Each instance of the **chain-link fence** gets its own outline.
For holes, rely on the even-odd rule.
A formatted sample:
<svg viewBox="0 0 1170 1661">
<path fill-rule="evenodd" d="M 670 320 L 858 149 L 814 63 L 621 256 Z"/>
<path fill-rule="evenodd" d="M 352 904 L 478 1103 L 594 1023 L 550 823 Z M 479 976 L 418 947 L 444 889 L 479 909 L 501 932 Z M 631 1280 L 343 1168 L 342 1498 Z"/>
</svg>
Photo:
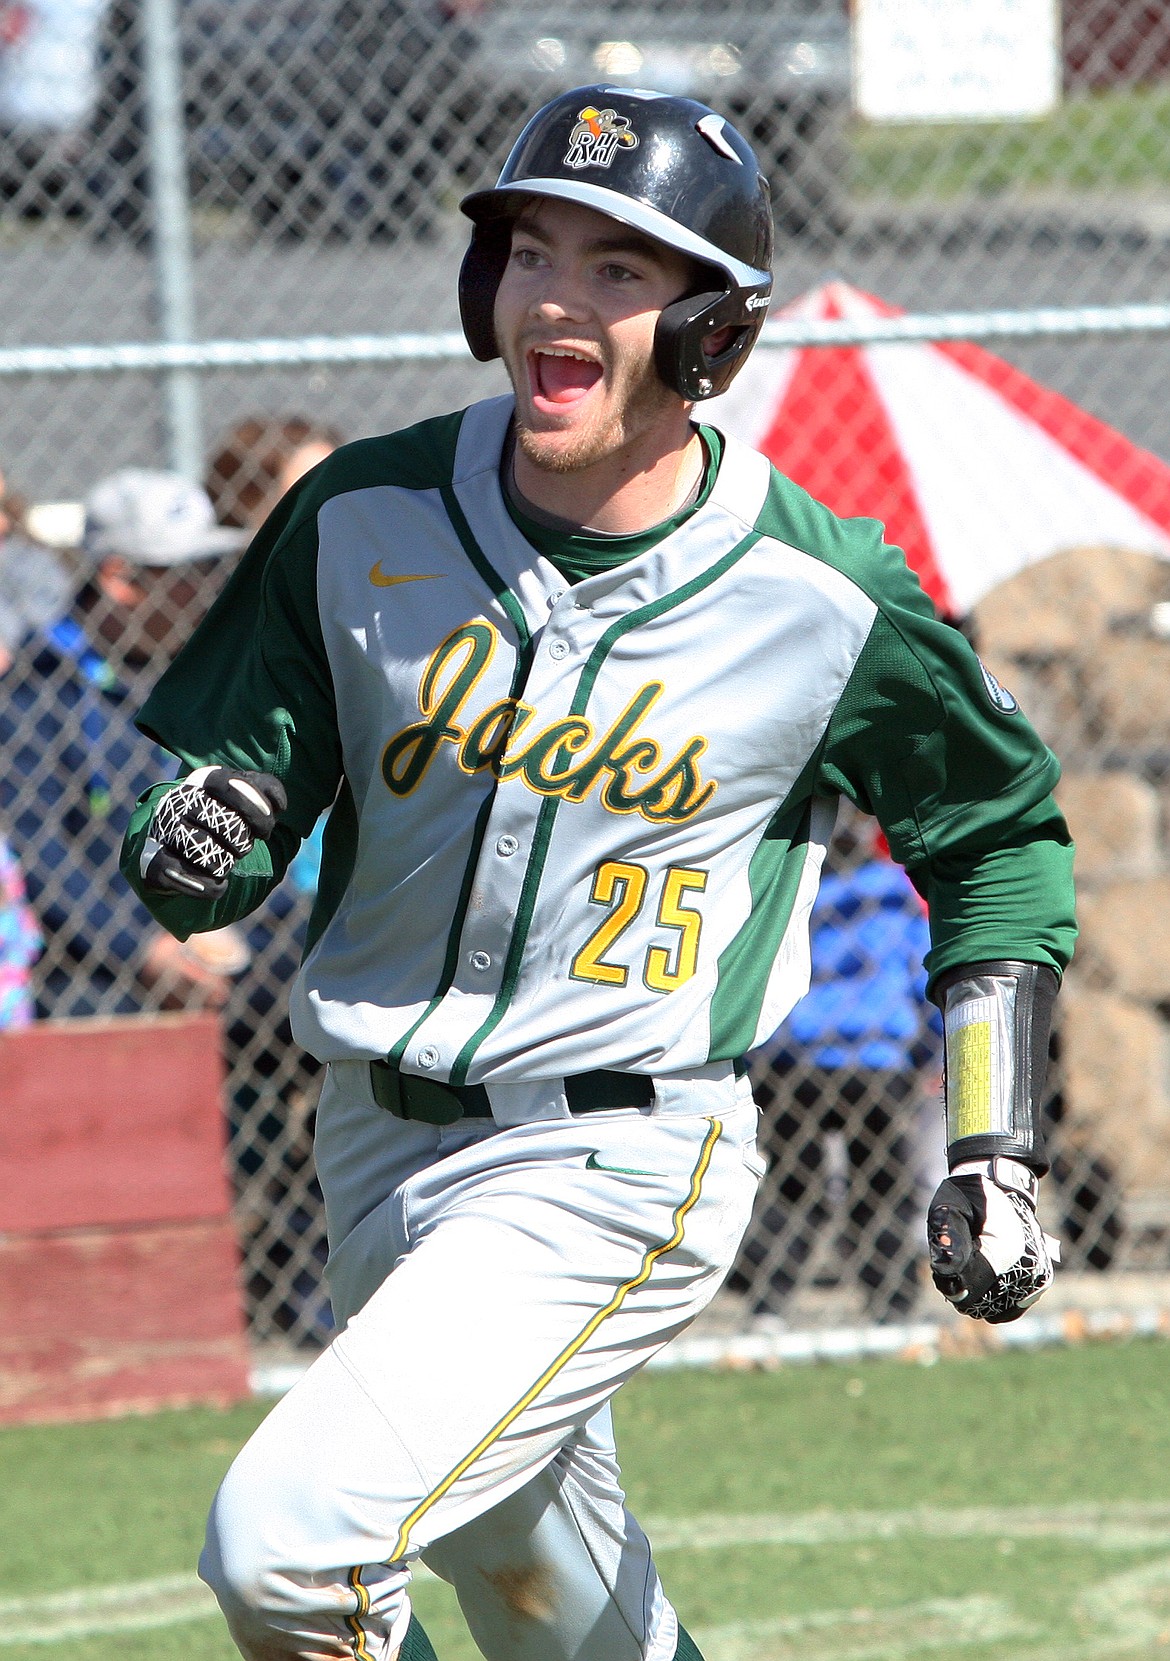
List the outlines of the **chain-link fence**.
<svg viewBox="0 0 1170 1661">
<path fill-rule="evenodd" d="M 1062 97 L 1038 120 L 874 122 L 857 115 L 851 102 L 851 20 L 837 0 L 611 0 L 571 9 L 518 0 L 176 0 L 181 99 L 167 104 L 166 13 L 154 0 L 0 0 L 0 344 L 375 333 L 456 328 L 454 273 L 464 238 L 459 195 L 490 178 L 521 119 L 561 88 L 596 79 L 690 92 L 728 113 L 754 139 L 772 181 L 780 233 L 776 293 L 783 302 L 834 275 L 908 310 L 1170 301 L 1170 7 L 1141 0 L 1066 0 L 1058 49 Z M 43 1014 L 111 1013 L 226 996 L 227 1100 L 253 1331 L 313 1343 L 327 1335 L 321 1217 L 309 1152 L 316 1069 L 291 1047 L 282 1009 L 312 897 L 311 859 L 239 935 L 167 958 L 113 873 L 121 828 L 140 781 L 159 777 L 159 760 L 129 721 L 169 642 L 126 639 L 126 594 L 99 572 L 24 552 L 14 600 L 0 566 L 0 636 L 8 603 L 16 659 L 0 683 L 0 829 L 18 848 L 47 940 L 35 975 Z M 1170 568 L 1146 553 L 1057 557 L 981 602 L 975 621 L 984 653 L 1063 757 L 1068 809 L 1087 855 L 1085 964 L 1067 996 L 1051 1113 L 1057 1168 L 1047 1201 L 1075 1268 L 1170 1271 L 1170 1188 L 1163 1061 L 1170 978 L 1156 943 L 1166 864 L 1166 613 Z M 937 1166 L 937 1047 L 909 965 L 923 924 L 915 902 L 858 827 L 849 825 L 816 927 L 828 962 L 856 926 L 883 972 L 904 951 L 907 971 L 852 1032 L 798 1021 L 755 1061 L 772 1169 L 731 1290 L 739 1317 L 788 1321 L 897 1317 L 915 1307 L 921 1202 Z M 499 367 L 452 361 L 198 374 L 7 377 L 0 409 L 0 461 L 11 487 L 38 502 L 78 498 L 120 465 L 163 465 L 194 450 L 223 524 L 254 525 L 300 463 L 338 440 L 386 430 L 503 387 Z M 1155 453 L 1170 457 L 1170 335 L 1088 336 L 1002 345 L 1006 359 Z M 855 496 L 889 482 L 859 411 L 840 407 L 840 452 Z M 221 575 L 215 568 L 198 595 L 173 588 L 136 600 L 186 629 Z M 173 140 L 184 165 L 164 166 Z"/>
<path fill-rule="evenodd" d="M 159 284 L 189 285 L 190 316 L 201 338 L 372 332 L 457 325 L 452 276 L 464 232 L 456 204 L 463 191 L 490 178 L 518 121 L 555 90 L 595 78 L 693 92 L 738 118 L 757 144 L 772 179 L 781 229 L 776 292 L 783 301 L 833 273 L 914 310 L 1170 298 L 1170 84 L 1165 81 L 1170 14 L 1147 0 L 1065 0 L 1062 99 L 1048 119 L 1026 122 L 877 124 L 850 113 L 850 23 L 840 0 L 600 0 L 574 9 L 521 0 L 178 0 L 189 261 L 180 235 L 155 238 L 149 139 L 152 88 L 161 95 L 144 40 L 145 0 L 5 0 L 0 12 L 0 324 L 5 343 L 141 339 L 169 330 Z M 0 419 L 0 455 L 35 495 L 77 495 L 106 464 L 145 462 L 160 455 L 165 404 L 133 382 L 8 386 Z M 351 435 L 392 425 L 498 381 L 489 369 L 475 380 L 404 369 L 393 376 L 321 372 L 291 399 L 287 380 L 232 377 L 202 385 L 202 448 L 255 410 L 300 410 Z M 1164 348 L 1128 342 L 1108 351 L 1065 343 L 1016 349 L 1021 364 L 1160 453 L 1170 453 Z"/>
</svg>

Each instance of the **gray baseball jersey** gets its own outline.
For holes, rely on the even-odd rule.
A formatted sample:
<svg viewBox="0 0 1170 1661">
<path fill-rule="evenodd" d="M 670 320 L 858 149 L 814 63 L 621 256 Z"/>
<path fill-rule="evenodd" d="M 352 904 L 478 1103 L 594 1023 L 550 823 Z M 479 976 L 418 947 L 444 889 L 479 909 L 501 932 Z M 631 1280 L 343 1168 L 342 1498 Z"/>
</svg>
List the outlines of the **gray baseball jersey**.
<svg viewBox="0 0 1170 1661">
<path fill-rule="evenodd" d="M 180 935 L 240 917 L 270 889 L 321 811 L 331 805 L 313 937 L 292 998 L 295 1037 L 323 1061 L 389 1057 L 404 1071 L 458 1084 L 546 1078 L 600 1068 L 666 1075 L 739 1056 L 772 1032 L 809 984 L 808 918 L 839 794 L 876 813 L 893 849 L 931 903 L 933 975 L 970 960 L 1016 957 L 1063 967 L 1071 951 L 1071 846 L 1051 798 L 1057 763 L 958 634 L 941 623 L 875 521 L 840 521 L 748 448 L 726 438 L 713 488 L 682 524 L 629 562 L 571 584 L 519 534 L 500 491 L 499 462 L 513 403 L 507 397 L 337 452 L 287 499 L 257 539 L 224 596 L 148 701 L 141 724 L 191 767 L 217 760 L 276 772 L 290 792 L 285 824 L 237 867 L 219 903 L 145 895 L 158 917 Z M 133 882 L 153 796 L 139 806 L 124 867 Z"/>
</svg>

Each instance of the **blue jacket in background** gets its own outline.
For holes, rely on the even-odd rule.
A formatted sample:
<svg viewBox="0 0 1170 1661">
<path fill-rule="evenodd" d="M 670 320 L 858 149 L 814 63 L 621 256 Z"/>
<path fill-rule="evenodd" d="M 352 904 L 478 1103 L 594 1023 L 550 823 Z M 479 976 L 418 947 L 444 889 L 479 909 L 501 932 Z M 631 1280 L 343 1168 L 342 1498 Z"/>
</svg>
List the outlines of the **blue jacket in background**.
<svg viewBox="0 0 1170 1661">
<path fill-rule="evenodd" d="M 138 703 L 89 640 L 80 622 L 70 615 L 24 648 L 8 674 L 0 678 L 0 819 L 20 863 L 29 897 L 47 937 L 65 948 L 75 971 L 58 964 L 46 973 L 41 1013 L 61 1016 L 131 1012 L 142 1006 L 132 991 L 113 988 L 119 969 L 137 959 L 154 922 L 120 875 L 118 864 L 121 843 L 137 794 L 175 772 L 175 761 L 137 731 L 132 721 Z"/>
<path fill-rule="evenodd" d="M 53 1017 L 133 1013 L 156 1006 L 152 996 L 124 972 L 136 964 L 156 924 L 118 869 L 122 841 L 136 798 L 162 780 L 176 776 L 177 760 L 143 735 L 133 723 L 143 698 L 142 686 L 126 687 L 90 641 L 80 621 L 70 615 L 27 645 L 0 684 L 0 822 L 21 865 L 28 896 L 49 942 L 70 960 L 43 972 L 38 1013 Z M 269 1015 L 298 968 L 307 908 L 292 885 L 284 885 L 248 920 L 247 941 L 255 959 L 264 958 L 265 974 L 247 980 L 247 1019 L 254 1025 Z"/>
<path fill-rule="evenodd" d="M 930 943 L 928 922 L 918 897 L 901 867 L 887 859 L 873 859 L 846 873 L 826 872 L 812 912 L 811 935 L 812 978 L 810 989 L 771 1040 L 761 1048 L 770 1057 L 831 1069 L 902 1070 L 926 1067 L 937 1058 L 942 1033 L 939 1011 L 926 1002 L 923 959 Z"/>
</svg>

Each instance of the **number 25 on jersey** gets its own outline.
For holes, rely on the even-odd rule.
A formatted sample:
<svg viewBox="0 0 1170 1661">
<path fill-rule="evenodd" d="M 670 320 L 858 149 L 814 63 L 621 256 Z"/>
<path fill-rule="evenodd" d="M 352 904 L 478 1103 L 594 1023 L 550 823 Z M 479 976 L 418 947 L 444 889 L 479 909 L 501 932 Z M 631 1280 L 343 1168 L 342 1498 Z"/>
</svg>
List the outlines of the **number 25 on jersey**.
<svg viewBox="0 0 1170 1661">
<path fill-rule="evenodd" d="M 608 914 L 574 957 L 570 973 L 575 979 L 616 986 L 626 986 L 629 975 L 629 965 L 606 958 L 645 905 L 650 874 L 642 865 L 619 861 L 606 861 L 597 868 L 590 896 L 591 903 L 607 908 Z M 643 982 L 653 991 L 667 993 L 683 985 L 695 972 L 703 917 L 684 902 L 689 893 L 701 893 L 708 883 L 706 870 L 670 866 L 665 873 L 656 916 L 662 928 L 676 931 L 678 937 L 668 946 L 654 945 L 647 949 L 642 970 Z"/>
</svg>

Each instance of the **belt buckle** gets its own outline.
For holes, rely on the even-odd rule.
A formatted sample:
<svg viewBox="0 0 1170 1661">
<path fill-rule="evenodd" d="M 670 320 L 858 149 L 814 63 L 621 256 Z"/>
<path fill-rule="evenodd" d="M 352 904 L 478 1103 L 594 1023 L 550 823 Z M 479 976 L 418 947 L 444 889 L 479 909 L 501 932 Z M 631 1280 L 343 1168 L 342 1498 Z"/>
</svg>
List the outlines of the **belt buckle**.
<svg viewBox="0 0 1170 1661">
<path fill-rule="evenodd" d="M 436 1082 L 404 1074 L 385 1061 L 374 1060 L 369 1063 L 372 1095 L 379 1107 L 404 1121 L 428 1123 L 439 1126 L 453 1125 L 464 1117 L 463 1106 L 455 1092 Z"/>
<path fill-rule="evenodd" d="M 458 1122 L 465 1116 L 462 1101 L 453 1090 L 438 1082 L 410 1075 L 399 1075 L 402 1116 L 409 1120 L 422 1122 L 437 1126 L 447 1126 Z"/>
</svg>

